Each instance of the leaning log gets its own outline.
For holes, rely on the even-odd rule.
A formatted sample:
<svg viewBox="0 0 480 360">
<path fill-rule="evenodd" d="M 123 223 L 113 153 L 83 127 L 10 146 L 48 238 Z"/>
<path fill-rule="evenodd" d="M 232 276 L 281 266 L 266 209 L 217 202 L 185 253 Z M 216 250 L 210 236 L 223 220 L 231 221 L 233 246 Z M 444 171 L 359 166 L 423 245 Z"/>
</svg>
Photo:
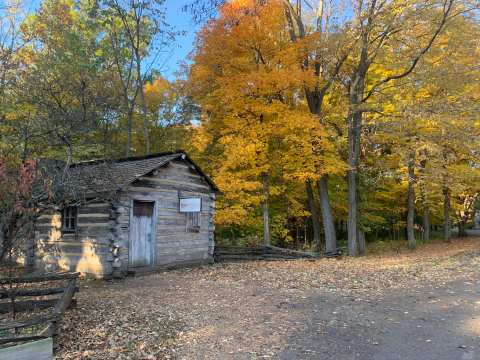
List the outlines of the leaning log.
<svg viewBox="0 0 480 360">
<path fill-rule="evenodd" d="M 69 280 L 68 284 L 65 291 L 55 305 L 53 312 L 54 315 L 61 317 L 66 310 L 70 305 L 74 296 L 76 287 L 76 277 Z M 58 321 L 51 321 L 49 325 L 45 329 L 40 332 L 39 336 L 47 336 L 53 338 L 53 347 L 55 350 L 58 346 L 56 339 L 58 332 Z"/>
</svg>

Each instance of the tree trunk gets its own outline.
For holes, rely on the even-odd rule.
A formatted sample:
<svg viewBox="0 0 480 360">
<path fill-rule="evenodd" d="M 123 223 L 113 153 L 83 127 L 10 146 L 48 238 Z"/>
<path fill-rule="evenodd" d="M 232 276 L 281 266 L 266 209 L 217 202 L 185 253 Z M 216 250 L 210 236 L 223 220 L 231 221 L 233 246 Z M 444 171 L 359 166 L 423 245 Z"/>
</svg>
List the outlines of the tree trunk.
<svg viewBox="0 0 480 360">
<path fill-rule="evenodd" d="M 416 241 L 414 231 L 415 202 L 415 194 L 414 185 L 415 181 L 414 166 L 414 158 L 411 154 L 408 164 L 408 177 L 407 212 L 407 232 L 408 246 L 411 250 L 416 248 Z"/>
<path fill-rule="evenodd" d="M 143 127 L 144 136 L 145 142 L 145 154 L 149 156 L 151 152 L 151 148 L 149 134 L 149 127 L 147 113 L 147 108 L 143 86 L 144 85 L 140 85 L 142 86 L 140 90 L 140 98 L 142 105 Z"/>
<path fill-rule="evenodd" d="M 316 203 L 312 185 L 310 181 L 306 181 L 306 190 L 309 208 L 311 214 L 314 236 L 314 245 L 317 252 L 321 252 L 320 231 L 320 226 L 318 209 Z"/>
<path fill-rule="evenodd" d="M 269 176 L 265 172 L 262 176 L 263 184 L 263 199 L 262 203 L 263 223 L 263 242 L 265 246 L 270 246 L 270 236 L 269 213 Z"/>
<path fill-rule="evenodd" d="M 325 240 L 325 252 L 331 254 L 337 253 L 337 242 L 336 231 L 331 208 L 329 200 L 328 191 L 328 176 L 324 174 L 317 182 L 317 186 L 320 198 L 320 206 L 324 228 Z"/>
<path fill-rule="evenodd" d="M 450 223 L 450 216 L 449 218 L 450 212 L 450 191 L 447 187 L 443 189 L 444 199 L 444 240 L 448 242 L 450 242 L 451 238 Z"/>
<path fill-rule="evenodd" d="M 348 141 L 349 150 L 348 153 L 348 161 L 349 169 L 347 173 L 348 189 L 348 221 L 347 225 L 348 233 L 348 252 L 350 256 L 358 256 L 358 197 L 357 180 L 359 160 L 361 126 L 362 112 L 356 111 L 349 116 Z"/>
<path fill-rule="evenodd" d="M 133 122 L 133 117 L 134 105 L 130 106 L 131 105 L 128 105 L 127 118 L 127 142 L 125 152 L 125 156 L 128 157 L 130 156 L 130 152 L 132 147 L 132 142 Z"/>
<path fill-rule="evenodd" d="M 468 235 L 466 231 L 466 221 L 462 219 L 460 219 L 460 221 L 458 223 L 458 237 L 463 238 L 463 237 L 467 237 Z"/>
<path fill-rule="evenodd" d="M 424 235 L 423 239 L 426 243 L 427 242 L 430 240 L 430 218 L 429 209 L 427 205 L 424 205 L 423 214 L 423 223 Z"/>
<path fill-rule="evenodd" d="M 141 72 L 141 58 L 137 51 L 136 55 L 137 69 L 137 78 L 140 95 L 141 106 L 142 110 L 143 124 L 143 128 L 145 144 L 145 151 L 146 155 L 149 155 L 151 151 L 150 146 L 149 130 L 147 112 L 147 107 L 145 98 L 144 87 L 144 83 L 143 78 Z"/>
<path fill-rule="evenodd" d="M 359 230 L 358 233 L 358 247 L 359 255 L 363 255 L 362 256 L 366 254 L 366 246 L 365 233 L 361 230 Z"/>
</svg>

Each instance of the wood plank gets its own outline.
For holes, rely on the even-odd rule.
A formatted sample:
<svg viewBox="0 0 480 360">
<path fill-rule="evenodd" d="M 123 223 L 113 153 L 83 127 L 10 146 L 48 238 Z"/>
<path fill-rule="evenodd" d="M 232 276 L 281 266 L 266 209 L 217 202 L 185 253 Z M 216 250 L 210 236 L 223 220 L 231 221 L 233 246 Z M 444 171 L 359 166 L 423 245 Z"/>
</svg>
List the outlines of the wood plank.
<svg viewBox="0 0 480 360">
<path fill-rule="evenodd" d="M 158 179 L 164 179 L 180 181 L 186 181 L 186 182 L 190 181 L 198 183 L 199 181 L 200 183 L 208 185 L 208 184 L 201 175 L 195 173 L 193 174 L 184 172 L 170 171 L 168 172 L 160 172 L 156 175 L 154 177 Z"/>
<path fill-rule="evenodd" d="M 171 186 L 177 189 L 178 188 L 187 187 L 191 186 L 202 190 L 211 191 L 211 187 L 205 182 L 200 179 L 188 179 L 183 178 L 175 179 L 164 178 L 154 177 L 141 177 L 135 182 L 141 186 L 145 186 L 147 187 L 154 186 L 170 188 L 166 186 Z M 147 185 L 141 185 L 143 184 L 149 184 Z"/>
<path fill-rule="evenodd" d="M 63 253 L 59 255 L 61 256 L 56 263 L 59 265 L 64 266 L 65 269 L 76 269 L 80 264 L 82 268 L 87 268 L 89 267 L 93 269 L 105 268 L 108 269 L 111 267 L 111 262 L 113 259 L 113 257 L 107 257 L 108 254 L 100 254 L 100 256 L 94 255 L 89 255 L 73 253 Z"/>
<path fill-rule="evenodd" d="M 158 242 L 162 243 L 162 245 L 170 241 L 188 241 L 189 243 L 201 241 L 204 242 L 208 242 L 209 237 L 207 232 L 191 233 L 184 232 L 180 234 L 178 233 L 167 234 L 161 233 L 160 235 L 158 232 L 156 237 Z"/>
<path fill-rule="evenodd" d="M 109 243 L 106 242 L 102 243 L 97 243 L 85 241 L 76 243 L 72 241 L 73 242 L 65 241 L 48 241 L 41 245 L 51 245 L 51 246 L 66 252 L 70 251 L 75 252 L 86 252 L 99 251 L 96 253 L 104 253 L 109 251 Z"/>
<path fill-rule="evenodd" d="M 0 278 L 0 285 L 15 283 L 32 283 L 49 281 L 60 280 L 65 280 L 74 279 L 78 278 L 80 274 L 76 272 L 63 272 L 61 273 L 57 273 L 38 275 L 34 275 L 18 277 L 10 277 Z"/>
<path fill-rule="evenodd" d="M 267 245 L 266 248 L 272 252 L 287 255 L 301 257 L 313 258 L 317 258 L 319 254 L 309 252 L 305 252 L 296 250 L 289 249 L 277 247 L 271 245 Z"/>
<path fill-rule="evenodd" d="M 77 222 L 78 227 L 85 226 L 87 225 L 85 224 L 95 224 L 95 226 L 98 226 L 98 224 L 104 224 L 108 225 L 110 220 L 109 217 L 101 217 L 93 216 L 82 215 L 84 216 L 78 218 L 78 224 Z"/>
<path fill-rule="evenodd" d="M 90 207 L 99 208 L 106 207 L 110 207 L 110 204 L 107 202 L 102 201 L 98 202 L 92 202 L 88 203 L 83 207 Z"/>
<path fill-rule="evenodd" d="M 89 207 L 91 206 L 85 207 L 83 206 L 79 208 L 78 211 L 79 216 L 86 214 L 94 214 L 92 213 L 101 214 L 109 214 L 111 209 L 111 207 L 110 206 L 100 207 Z"/>
<path fill-rule="evenodd" d="M 12 343 L 25 342 L 35 340 L 41 340 L 46 338 L 45 336 L 37 335 L 18 335 L 20 336 L 16 336 L 2 337 L 0 339 L 0 345 L 2 345 Z M 0 358 L 0 359 L 4 359 L 2 358 Z"/>
<path fill-rule="evenodd" d="M 43 296 L 57 294 L 65 292 L 65 287 L 54 287 L 56 288 L 36 289 L 22 289 L 4 290 L 0 290 L 0 299 L 15 297 L 36 296 Z M 76 290 L 78 292 L 78 286 Z M 1 325 L 0 328 L 1 331 Z"/>
<path fill-rule="evenodd" d="M 74 244 L 78 245 L 80 244 L 96 246 L 100 247 L 108 247 L 111 241 L 106 237 L 101 237 L 99 236 L 94 238 L 87 236 L 76 236 L 74 234 L 67 236 L 64 235 L 58 240 L 52 240 L 54 241 L 47 240 L 42 243 L 42 245 L 49 245 L 54 246 L 62 244 Z M 104 235 L 107 233 L 101 233 Z"/>
<path fill-rule="evenodd" d="M 166 235 L 176 234 L 180 233 L 187 234 L 186 232 L 185 223 L 182 225 L 175 225 L 161 224 L 157 222 L 157 234 Z M 200 232 L 201 233 L 206 233 L 209 229 L 206 227 L 201 227 Z M 194 233 L 189 233 L 192 234 L 196 234 Z"/>
<path fill-rule="evenodd" d="M 142 196 L 154 197 L 157 199 L 159 199 L 167 197 L 171 200 L 178 200 L 178 196 L 194 196 L 198 196 L 204 198 L 206 200 L 210 199 L 211 191 L 204 191 L 206 192 L 197 191 L 197 189 L 169 189 L 157 187 L 147 187 L 133 186 L 133 185 L 127 188 L 126 192 L 133 192 Z"/>
<path fill-rule="evenodd" d="M 177 206 L 174 208 L 168 208 L 161 206 L 164 204 L 160 204 L 157 214 L 158 217 L 181 217 L 185 218 L 185 213 L 180 213 L 178 204 L 177 202 Z M 205 218 L 207 220 L 210 215 L 209 208 L 205 206 L 202 205 L 202 207 L 201 216 Z"/>
<path fill-rule="evenodd" d="M 36 309 L 43 309 L 55 306 L 58 299 L 54 299 L 34 300 L 29 300 L 15 301 L 14 305 L 15 307 L 15 311 L 21 312 L 24 311 L 28 311 Z M 5 314 L 10 312 L 14 309 L 11 302 L 4 302 L 0 304 L 0 314 Z"/>
<path fill-rule="evenodd" d="M 99 218 L 108 220 L 110 217 L 110 212 L 103 213 L 93 212 L 87 212 L 89 213 L 78 214 L 78 218 L 80 219 L 89 218 Z"/>
<path fill-rule="evenodd" d="M 124 191 L 128 193 L 130 192 L 134 192 L 140 195 L 148 196 L 152 196 L 152 193 L 156 193 L 153 195 L 157 198 L 159 197 L 168 198 L 172 200 L 174 199 L 178 199 L 178 191 L 176 190 L 170 190 L 155 188 L 149 188 L 131 185 Z"/>
<path fill-rule="evenodd" d="M 62 316 L 64 312 L 65 312 L 72 302 L 73 297 L 75 293 L 76 283 L 76 277 L 69 280 L 66 290 L 61 297 L 57 302 L 54 307 L 53 314 L 55 315 Z M 48 327 L 41 332 L 40 331 L 40 335 L 56 336 L 58 329 L 58 322 L 52 322 L 47 326 Z"/>
<path fill-rule="evenodd" d="M 0 349 L 0 359 L 5 360 L 51 360 L 53 357 L 53 342 L 52 338 L 45 338 L 40 340 L 29 342 L 28 343 Z"/>
<path fill-rule="evenodd" d="M 90 227 L 95 228 L 100 228 L 98 229 L 104 228 L 108 228 L 110 227 L 110 223 L 105 221 L 98 222 L 94 221 L 95 222 L 80 221 L 78 223 L 78 228 L 80 231 L 83 227 L 83 229 Z"/>
<path fill-rule="evenodd" d="M 69 281 L 66 289 L 62 296 L 57 303 L 54 308 L 54 314 L 59 315 L 63 314 L 70 305 L 76 290 L 76 278 L 73 278 L 69 280 Z"/>
<path fill-rule="evenodd" d="M 132 221 L 132 227 L 129 252 L 130 257 L 129 260 L 129 266 L 146 266 L 150 265 L 152 257 L 153 217 L 153 202 L 139 202 L 135 201 L 134 205 Z"/>
<path fill-rule="evenodd" d="M 55 314 L 53 314 L 46 316 L 42 316 L 19 322 L 14 322 L 4 323 L 0 324 L 0 331 L 3 331 L 13 329 L 17 329 L 29 327 L 40 324 L 47 323 L 51 321 L 58 321 L 59 317 L 59 316 Z"/>
</svg>

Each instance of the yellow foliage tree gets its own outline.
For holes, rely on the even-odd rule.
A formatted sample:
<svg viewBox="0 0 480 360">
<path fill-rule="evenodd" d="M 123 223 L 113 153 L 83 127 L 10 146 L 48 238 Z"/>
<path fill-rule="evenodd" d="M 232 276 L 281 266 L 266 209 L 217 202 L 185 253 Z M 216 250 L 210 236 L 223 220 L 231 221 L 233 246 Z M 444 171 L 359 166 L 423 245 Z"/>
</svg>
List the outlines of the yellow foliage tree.
<svg viewBox="0 0 480 360">
<path fill-rule="evenodd" d="M 258 220 L 257 209 L 262 208 L 263 237 L 265 245 L 270 243 L 270 213 L 269 206 L 272 199 L 285 196 L 290 182 L 304 183 L 309 180 L 315 180 L 324 173 L 337 173 L 344 169 L 328 137 L 328 133 L 315 116 L 310 113 L 303 95 L 303 87 L 313 78 L 301 65 L 304 49 L 302 43 L 292 43 L 284 13 L 285 9 L 282 1 L 270 1 L 263 3 L 252 1 L 231 1 L 221 8 L 219 18 L 206 25 L 199 34 L 193 65 L 190 72 L 191 93 L 202 108 L 201 124 L 198 132 L 198 144 L 204 145 L 201 150 L 208 160 L 215 164 L 216 180 L 224 194 L 217 217 L 219 224 L 239 224 Z"/>
</svg>

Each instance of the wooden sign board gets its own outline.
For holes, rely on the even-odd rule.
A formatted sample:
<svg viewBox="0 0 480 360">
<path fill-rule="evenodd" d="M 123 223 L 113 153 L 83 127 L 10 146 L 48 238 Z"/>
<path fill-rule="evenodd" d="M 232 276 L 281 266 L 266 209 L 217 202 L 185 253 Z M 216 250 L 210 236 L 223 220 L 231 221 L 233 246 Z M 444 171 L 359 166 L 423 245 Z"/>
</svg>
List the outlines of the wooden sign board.
<svg viewBox="0 0 480 360">
<path fill-rule="evenodd" d="M 201 210 L 201 198 L 180 198 L 180 207 L 179 211 L 182 212 L 200 212 Z"/>
</svg>

